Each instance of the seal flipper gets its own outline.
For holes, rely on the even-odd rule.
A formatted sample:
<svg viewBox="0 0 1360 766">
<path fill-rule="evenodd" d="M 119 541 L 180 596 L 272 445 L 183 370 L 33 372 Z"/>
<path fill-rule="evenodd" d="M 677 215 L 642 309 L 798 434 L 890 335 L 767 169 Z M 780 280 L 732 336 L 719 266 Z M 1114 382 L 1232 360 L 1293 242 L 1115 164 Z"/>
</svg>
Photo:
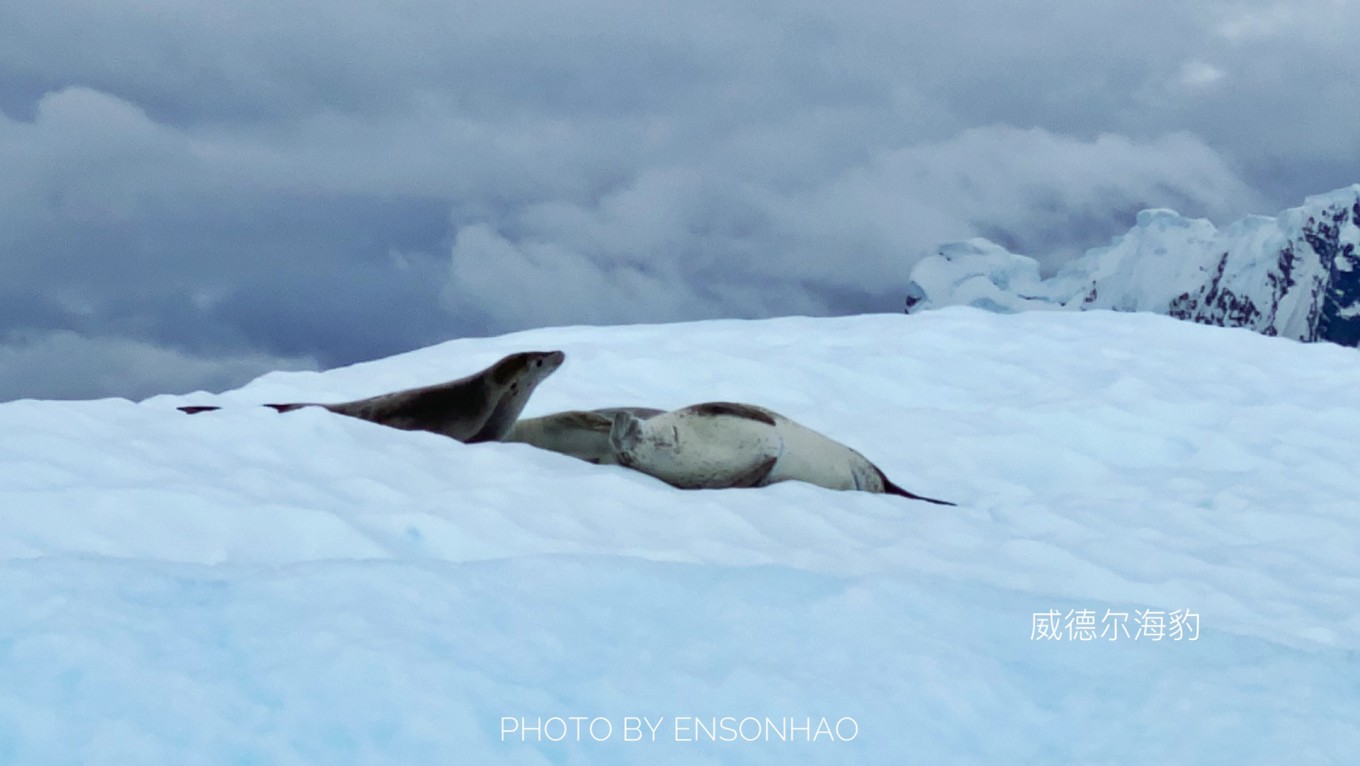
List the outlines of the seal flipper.
<svg viewBox="0 0 1360 766">
<path fill-rule="evenodd" d="M 626 410 L 619 410 L 612 414 L 611 425 L 609 433 L 609 443 L 617 462 L 624 466 L 632 466 L 633 461 L 631 452 L 636 446 L 641 437 L 641 420 Z"/>
<path fill-rule="evenodd" d="M 940 505 L 951 506 L 956 507 L 956 504 L 951 502 L 917 495 L 906 490 L 889 480 L 879 468 L 878 473 L 882 480 L 885 494 L 892 494 Z"/>
<path fill-rule="evenodd" d="M 773 456 L 752 467 L 753 468 L 733 478 L 732 482 L 726 486 L 732 488 L 747 488 L 763 486 L 763 482 L 770 474 L 778 460 L 778 456 Z"/>
<path fill-rule="evenodd" d="M 517 420 L 500 441 L 524 443 L 538 448 L 556 452 L 597 464 L 617 464 L 615 453 L 609 439 L 614 414 L 620 412 L 639 418 L 645 418 L 660 414 L 661 410 L 639 407 L 614 407 L 588 411 L 572 410 L 537 417 Z"/>
<path fill-rule="evenodd" d="M 560 421 L 563 426 L 572 427 L 587 431 L 608 434 L 612 427 L 612 413 L 607 414 L 599 411 L 572 411 L 562 414 Z"/>
</svg>

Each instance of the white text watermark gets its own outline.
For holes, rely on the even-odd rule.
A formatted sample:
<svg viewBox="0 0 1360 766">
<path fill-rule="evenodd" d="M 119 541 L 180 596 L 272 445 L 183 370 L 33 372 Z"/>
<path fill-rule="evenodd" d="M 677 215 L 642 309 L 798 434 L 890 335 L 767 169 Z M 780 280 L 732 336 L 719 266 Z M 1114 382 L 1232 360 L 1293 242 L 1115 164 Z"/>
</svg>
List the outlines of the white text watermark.
<svg viewBox="0 0 1360 766">
<path fill-rule="evenodd" d="M 1098 612 L 1090 609 L 1071 609 L 1066 612 L 1051 608 L 1045 612 L 1035 612 L 1032 617 L 1031 640 L 1087 642 L 1101 640 L 1110 641 L 1129 640 L 1156 641 L 1196 641 L 1199 636 L 1200 614 L 1189 609 L 1116 611 L 1108 609 L 1097 620 Z"/>
<path fill-rule="evenodd" d="M 746 743 L 763 742 L 820 743 L 851 742 L 860 735 L 859 723 L 852 717 L 826 717 L 796 716 L 774 717 L 742 716 L 624 716 L 617 718 L 601 716 L 561 715 L 544 717 L 502 716 L 500 720 L 500 737 L 502 742 L 513 741 L 538 743 L 599 742 L 618 741 L 628 743 L 677 742 Z"/>
</svg>

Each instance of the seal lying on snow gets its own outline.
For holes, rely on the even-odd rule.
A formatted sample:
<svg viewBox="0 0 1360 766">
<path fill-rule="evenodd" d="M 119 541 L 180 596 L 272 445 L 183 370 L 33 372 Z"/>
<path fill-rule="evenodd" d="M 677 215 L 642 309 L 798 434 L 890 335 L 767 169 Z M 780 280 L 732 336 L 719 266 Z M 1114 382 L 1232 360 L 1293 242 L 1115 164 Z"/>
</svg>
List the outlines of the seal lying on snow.
<svg viewBox="0 0 1360 766">
<path fill-rule="evenodd" d="M 695 405 L 643 419 L 624 411 L 614 413 L 609 439 L 616 461 L 681 488 L 758 487 L 788 480 L 803 481 L 831 489 L 893 494 L 943 505 L 954 503 L 915 495 L 890 481 L 881 470 L 858 452 L 777 413 L 753 405 L 722 402 Z"/>
<path fill-rule="evenodd" d="M 770 410 L 747 404 L 716 402 L 692 405 L 669 413 L 646 408 L 615 408 L 557 413 L 516 423 L 504 440 L 526 443 L 601 464 L 617 463 L 653 476 L 680 488 L 760 487 L 786 480 L 802 481 L 832 489 L 894 494 L 944 505 L 954 504 L 913 494 L 890 481 L 880 469 L 856 451 Z"/>
<path fill-rule="evenodd" d="M 524 352 L 510 355 L 478 373 L 446 383 L 394 392 L 343 403 L 290 403 L 265 405 L 285 413 L 304 407 L 321 407 L 333 412 L 404 430 L 423 430 L 446 435 L 463 442 L 471 443 L 500 440 L 509 432 L 537 385 L 561 365 L 565 357 L 562 351 Z M 178 409 L 190 414 L 221 409 L 214 406 L 186 406 Z"/>
</svg>

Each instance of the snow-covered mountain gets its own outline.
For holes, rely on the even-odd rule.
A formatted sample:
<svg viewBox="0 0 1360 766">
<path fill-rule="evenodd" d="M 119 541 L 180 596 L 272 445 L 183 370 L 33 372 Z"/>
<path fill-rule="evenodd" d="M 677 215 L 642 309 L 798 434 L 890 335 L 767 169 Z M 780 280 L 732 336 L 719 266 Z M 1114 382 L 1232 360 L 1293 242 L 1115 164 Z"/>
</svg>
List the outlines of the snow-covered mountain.
<svg viewBox="0 0 1360 766">
<path fill-rule="evenodd" d="M 907 292 L 907 313 L 949 305 L 968 305 L 998 311 L 1045 309 L 1105 309 L 1154 312 L 1205 324 L 1248 328 L 1261 333 L 1308 341 L 1323 340 L 1354 347 L 1360 340 L 1360 184 L 1308 198 L 1302 206 L 1286 210 L 1276 217 L 1250 216 L 1220 230 L 1207 220 L 1185 218 L 1167 209 L 1141 211 L 1134 227 L 1105 247 L 1092 249 L 1047 279 L 1041 279 L 1037 262 L 983 239 L 947 244 L 915 266 Z"/>
<path fill-rule="evenodd" d="M 1360 368 L 1354 352 L 1139 314 L 1034 312 L 1011 316 L 956 307 L 922 314 L 543 329 L 493 338 L 469 338 L 339 370 L 269 374 L 232 393 L 81 402 L 19 401 L 0 404 L 0 766 L 546 764 L 1344 764 L 1360 751 L 1360 473 Z M 340 400 L 461 376 L 522 349 L 564 349 L 568 361 L 532 395 L 525 416 L 576 407 L 683 404 L 720 399 L 761 403 L 860 449 L 907 489 L 959 502 L 956 508 L 788 482 L 762 489 L 682 491 L 620 466 L 599 466 L 519 444 L 468 444 L 307 409 L 280 416 L 258 402 Z M 219 412 L 186 418 L 182 404 L 224 404 Z"/>
</svg>

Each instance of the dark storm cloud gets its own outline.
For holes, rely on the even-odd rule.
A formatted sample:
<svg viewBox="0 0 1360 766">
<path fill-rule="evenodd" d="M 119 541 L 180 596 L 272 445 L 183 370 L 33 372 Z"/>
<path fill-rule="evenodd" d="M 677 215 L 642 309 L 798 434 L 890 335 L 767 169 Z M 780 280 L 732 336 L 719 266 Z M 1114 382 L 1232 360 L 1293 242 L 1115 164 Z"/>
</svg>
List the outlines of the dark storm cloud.
<svg viewBox="0 0 1360 766">
<path fill-rule="evenodd" d="M 78 395 L 234 385 L 274 365 L 338 365 L 452 337 L 551 323 L 655 321 L 703 317 L 894 310 L 913 261 L 938 242 L 983 234 L 1041 259 L 1048 268 L 1127 227 L 1139 207 L 1168 206 L 1221 221 L 1296 203 L 1305 194 L 1360 180 L 1360 68 L 1350 50 L 1360 18 L 1352 2 L 1234 3 L 940 2 L 660 2 L 512 0 L 500 3 L 213 0 L 99 4 L 78 0 L 9 0 L 0 9 L 0 323 L 0 397 L 78 394 L 60 381 L 84 376 Z M 118 353 L 165 368 L 163 389 L 138 366 L 118 363 Z"/>
<path fill-rule="evenodd" d="M 22 399 L 24 391 L 37 391 L 42 398 L 102 398 L 114 391 L 120 396 L 139 399 L 168 391 L 186 392 L 201 389 L 219 389 L 239 384 L 240 380 L 258 375 L 261 370 L 316 369 L 315 360 L 247 353 L 217 356 L 205 359 L 125 337 L 87 337 L 72 331 L 57 330 L 41 334 L 11 333 L 0 344 L 0 390 L 13 391 Z"/>
</svg>

